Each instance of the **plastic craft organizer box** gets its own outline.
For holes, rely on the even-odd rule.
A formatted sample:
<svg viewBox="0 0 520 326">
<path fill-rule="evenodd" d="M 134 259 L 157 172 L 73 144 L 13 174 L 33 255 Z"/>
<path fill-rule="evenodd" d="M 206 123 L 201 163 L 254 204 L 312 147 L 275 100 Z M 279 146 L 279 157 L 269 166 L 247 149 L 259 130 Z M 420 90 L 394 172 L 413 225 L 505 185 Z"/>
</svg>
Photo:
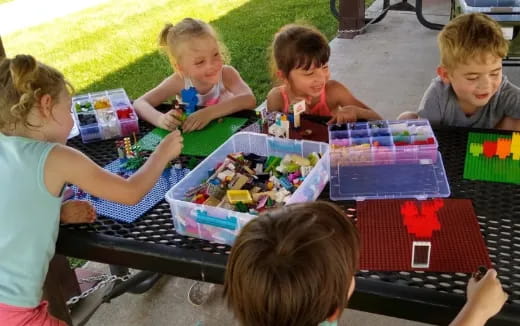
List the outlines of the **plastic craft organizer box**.
<svg viewBox="0 0 520 326">
<path fill-rule="evenodd" d="M 128 136 L 139 132 L 138 119 L 137 115 L 124 89 L 116 89 L 106 91 L 86 94 L 73 97 L 72 102 L 72 108 L 76 122 L 79 127 L 80 134 L 84 143 L 113 138 L 121 136 Z M 103 108 L 96 108 L 96 103 L 100 103 Z"/>
<path fill-rule="evenodd" d="M 329 179 L 328 171 L 329 165 L 328 144 L 320 142 L 275 138 L 262 134 L 247 132 L 242 132 L 234 135 L 218 148 L 177 184 L 166 193 L 166 200 L 170 204 L 173 220 L 177 233 L 220 243 L 231 245 L 242 227 L 248 222 L 255 217 L 255 215 L 233 211 L 217 207 L 203 205 L 185 201 L 185 194 L 188 190 L 201 184 L 208 176 L 208 172 L 213 169 L 226 158 L 228 154 L 236 152 L 252 153 L 264 156 L 277 156 L 282 157 L 286 154 L 293 153 L 306 156 L 314 152 L 321 153 L 322 157 L 302 183 L 290 198 L 287 204 L 302 202 L 313 201 L 319 196 Z"/>
<path fill-rule="evenodd" d="M 330 160 L 330 199 L 335 200 L 354 200 L 396 198 L 413 198 L 422 199 L 434 197 L 448 197 L 450 192 L 441 156 L 438 150 L 438 144 L 428 120 L 418 120 L 396 121 L 381 120 L 329 126 Z"/>
</svg>

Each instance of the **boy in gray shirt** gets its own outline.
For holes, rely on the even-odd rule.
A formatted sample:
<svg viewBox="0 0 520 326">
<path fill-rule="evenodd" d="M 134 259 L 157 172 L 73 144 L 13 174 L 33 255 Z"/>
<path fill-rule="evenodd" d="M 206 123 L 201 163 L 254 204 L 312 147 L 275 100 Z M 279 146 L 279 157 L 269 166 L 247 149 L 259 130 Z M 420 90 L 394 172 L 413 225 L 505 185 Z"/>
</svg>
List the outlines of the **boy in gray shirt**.
<svg viewBox="0 0 520 326">
<path fill-rule="evenodd" d="M 494 20 L 483 14 L 475 13 L 457 17 L 444 27 L 438 37 L 438 41 L 441 59 L 441 63 L 437 70 L 438 77 L 433 80 L 422 99 L 417 113 L 411 112 L 406 112 L 400 115 L 397 119 L 427 118 L 433 126 L 443 125 L 482 128 L 496 128 L 520 131 L 520 88 L 510 83 L 502 73 L 502 59 L 508 52 L 508 42 L 504 39 L 500 26 Z"/>
</svg>

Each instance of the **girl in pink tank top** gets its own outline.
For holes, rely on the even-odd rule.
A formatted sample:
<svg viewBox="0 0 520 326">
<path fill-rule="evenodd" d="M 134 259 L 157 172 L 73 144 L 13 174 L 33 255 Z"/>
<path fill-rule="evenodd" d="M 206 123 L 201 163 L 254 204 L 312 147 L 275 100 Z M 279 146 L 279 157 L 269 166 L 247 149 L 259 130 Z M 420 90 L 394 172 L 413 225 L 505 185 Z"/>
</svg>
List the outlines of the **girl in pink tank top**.
<svg viewBox="0 0 520 326">
<path fill-rule="evenodd" d="M 305 113 L 315 115 L 331 117 L 330 123 L 344 123 L 360 119 L 371 120 L 382 119 L 381 116 L 353 96 L 351 92 L 343 85 L 335 80 L 331 80 L 328 65 L 330 54 L 330 48 L 324 35 L 312 27 L 291 24 L 285 26 L 275 35 L 272 47 L 273 66 L 277 77 L 283 85 L 271 89 L 267 97 L 267 108 L 271 111 L 279 111 L 287 114 L 291 113 L 291 105 L 304 99 L 307 105 Z"/>
</svg>

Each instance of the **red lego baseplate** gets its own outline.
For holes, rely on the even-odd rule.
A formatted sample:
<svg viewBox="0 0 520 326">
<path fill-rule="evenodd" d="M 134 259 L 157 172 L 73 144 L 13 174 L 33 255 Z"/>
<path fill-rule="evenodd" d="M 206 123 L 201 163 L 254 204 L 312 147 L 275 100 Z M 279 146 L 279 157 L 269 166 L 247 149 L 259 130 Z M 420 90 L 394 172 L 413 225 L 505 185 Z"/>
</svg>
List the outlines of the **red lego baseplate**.
<svg viewBox="0 0 520 326">
<path fill-rule="evenodd" d="M 290 137 L 288 138 L 295 139 L 300 139 L 307 140 L 324 142 L 328 143 L 328 128 L 326 122 L 322 123 L 308 120 L 305 116 L 301 116 L 301 127 L 296 129 L 291 126 L 290 131 Z"/>
<path fill-rule="evenodd" d="M 416 208 L 434 201 L 398 200 L 372 200 L 357 203 L 357 223 L 361 238 L 360 269 L 378 271 L 404 271 L 421 270 L 439 272 L 451 272 L 472 273 L 480 266 L 491 267 L 491 262 L 471 201 L 466 199 L 447 199 L 443 201 L 444 205 L 437 210 L 437 217 L 440 224 L 440 230 L 433 230 L 430 237 L 426 236 L 420 237 L 408 232 L 401 211 L 406 202 L 416 203 Z M 411 267 L 412 241 L 431 241 L 431 254 L 429 268 L 417 269 Z"/>
</svg>

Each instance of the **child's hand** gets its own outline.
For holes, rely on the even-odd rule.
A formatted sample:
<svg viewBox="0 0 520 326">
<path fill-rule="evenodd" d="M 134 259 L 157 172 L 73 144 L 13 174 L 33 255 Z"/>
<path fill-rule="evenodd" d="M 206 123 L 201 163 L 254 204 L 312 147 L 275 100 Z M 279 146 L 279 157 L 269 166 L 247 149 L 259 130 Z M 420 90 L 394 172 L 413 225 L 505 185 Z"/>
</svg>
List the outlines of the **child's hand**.
<svg viewBox="0 0 520 326">
<path fill-rule="evenodd" d="M 206 111 L 208 109 L 203 109 L 195 112 L 188 116 L 187 118 L 182 125 L 182 128 L 183 132 L 189 132 L 202 129 L 210 122 L 212 121 L 212 116 L 211 118 L 210 112 Z"/>
<path fill-rule="evenodd" d="M 60 214 L 60 222 L 68 224 L 77 223 L 93 223 L 96 219 L 96 214 L 95 209 L 89 201 L 81 200 L 69 200 L 62 203 Z"/>
<path fill-rule="evenodd" d="M 356 111 L 358 107 L 357 107 L 353 105 L 347 105 L 349 106 L 339 107 L 338 109 L 331 119 L 328 123 L 331 124 L 343 124 L 349 122 L 356 122 L 357 120 L 357 115 Z"/>
<path fill-rule="evenodd" d="M 175 130 L 176 128 L 182 124 L 178 116 L 179 112 L 174 109 L 171 110 L 161 115 L 160 115 L 156 126 L 167 130 Z"/>
<path fill-rule="evenodd" d="M 490 269 L 479 282 L 475 278 L 471 278 L 468 283 L 467 292 L 467 304 L 470 309 L 476 313 L 480 314 L 486 320 L 490 318 L 499 312 L 509 296 L 503 291 L 500 281 L 497 277 L 497 273 L 495 269 Z"/>
<path fill-rule="evenodd" d="M 183 146 L 183 138 L 179 130 L 175 130 L 165 137 L 157 147 L 155 153 L 159 155 L 164 155 L 170 160 L 175 158 L 179 156 L 182 150 Z"/>
</svg>

